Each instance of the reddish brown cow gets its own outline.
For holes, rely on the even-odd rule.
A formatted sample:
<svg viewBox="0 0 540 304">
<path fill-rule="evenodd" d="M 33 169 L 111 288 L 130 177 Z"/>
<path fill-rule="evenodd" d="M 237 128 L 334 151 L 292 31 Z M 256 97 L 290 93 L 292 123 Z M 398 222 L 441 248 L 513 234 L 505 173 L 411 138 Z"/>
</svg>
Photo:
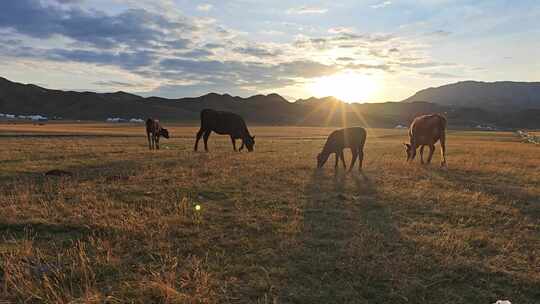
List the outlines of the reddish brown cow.
<svg viewBox="0 0 540 304">
<path fill-rule="evenodd" d="M 169 138 L 169 134 L 168 130 L 162 127 L 159 121 L 160 120 L 155 120 L 149 117 L 146 121 L 146 131 L 148 139 L 149 147 L 150 150 L 156 149 L 159 150 L 159 142 L 160 136 L 162 136 L 168 139 Z"/>
<path fill-rule="evenodd" d="M 424 163 L 423 156 L 423 150 L 425 146 L 429 146 L 430 152 L 427 161 L 428 165 L 430 163 L 435 149 L 435 143 L 440 140 L 441 148 L 441 166 L 446 167 L 446 160 L 445 137 L 447 122 L 446 118 L 439 114 L 433 114 L 429 115 L 425 115 L 415 118 L 409 129 L 410 144 L 405 144 L 407 155 L 407 161 L 411 161 L 415 159 L 417 147 L 420 147 L 420 159 L 422 164 Z"/>
</svg>

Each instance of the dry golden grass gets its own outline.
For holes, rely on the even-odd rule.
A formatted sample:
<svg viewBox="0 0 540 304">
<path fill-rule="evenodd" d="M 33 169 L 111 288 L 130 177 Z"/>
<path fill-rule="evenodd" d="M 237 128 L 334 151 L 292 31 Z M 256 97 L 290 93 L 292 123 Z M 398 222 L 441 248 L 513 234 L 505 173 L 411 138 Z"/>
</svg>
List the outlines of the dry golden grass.
<svg viewBox="0 0 540 304">
<path fill-rule="evenodd" d="M 492 303 L 501 298 L 517 303 L 540 303 L 540 147 L 521 143 L 511 132 L 448 132 L 448 172 L 433 165 L 406 164 L 401 142 L 405 140 L 405 130 L 370 130 L 365 152 L 365 175 L 334 173 L 332 159 L 320 173 L 314 169 L 316 156 L 330 128 L 253 127 L 257 145 L 255 153 L 233 153 L 228 137 L 211 135 L 209 153 L 191 151 L 196 127 L 171 126 L 172 140 L 162 140 L 162 151 L 148 151 L 142 125 L 60 124 L 43 126 L 21 125 L 0 125 L 0 259 L 0 302 L 63 303 Z M 45 178 L 42 173 L 53 168 L 75 172 L 74 178 Z M 439 161 L 438 149 L 433 162 Z"/>
</svg>

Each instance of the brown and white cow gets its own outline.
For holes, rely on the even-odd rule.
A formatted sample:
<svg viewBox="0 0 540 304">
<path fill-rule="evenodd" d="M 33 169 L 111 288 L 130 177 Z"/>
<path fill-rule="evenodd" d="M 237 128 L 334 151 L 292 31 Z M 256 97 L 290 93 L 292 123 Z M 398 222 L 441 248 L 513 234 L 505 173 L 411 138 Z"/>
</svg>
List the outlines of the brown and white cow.
<svg viewBox="0 0 540 304">
<path fill-rule="evenodd" d="M 446 167 L 446 147 L 445 149 L 446 142 L 445 137 L 446 133 L 447 121 L 445 117 L 439 114 L 430 114 L 416 117 L 410 125 L 409 132 L 410 143 L 405 143 L 407 155 L 407 161 L 411 161 L 415 159 L 417 147 L 420 147 L 420 155 L 421 163 L 424 164 L 423 155 L 423 150 L 426 145 L 430 148 L 430 153 L 427 160 L 428 165 L 430 163 L 435 149 L 435 143 L 440 140 L 441 148 L 441 166 Z"/>
</svg>

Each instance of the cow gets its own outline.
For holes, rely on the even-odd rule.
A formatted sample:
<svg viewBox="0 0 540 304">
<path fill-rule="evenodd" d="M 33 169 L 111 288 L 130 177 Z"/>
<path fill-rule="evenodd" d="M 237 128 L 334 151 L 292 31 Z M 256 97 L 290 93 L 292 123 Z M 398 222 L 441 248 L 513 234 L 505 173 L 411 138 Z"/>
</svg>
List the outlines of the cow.
<svg viewBox="0 0 540 304">
<path fill-rule="evenodd" d="M 162 127 L 159 121 L 151 118 L 146 119 L 146 130 L 148 141 L 150 151 L 151 150 L 155 149 L 159 150 L 159 141 L 161 135 L 167 139 L 169 139 L 169 134 L 168 130 Z"/>
<path fill-rule="evenodd" d="M 407 161 L 413 161 L 416 155 L 417 148 L 420 147 L 420 161 L 424 165 L 423 152 L 425 146 L 429 146 L 430 152 L 427 161 L 428 165 L 430 163 L 435 149 L 435 143 L 440 140 L 441 150 L 441 167 L 447 167 L 446 158 L 446 149 L 445 147 L 446 143 L 445 139 L 446 137 L 447 119 L 443 116 L 439 114 L 430 114 L 421 116 L 415 118 L 411 124 L 408 132 L 410 140 L 410 143 L 404 143 L 407 155 Z"/>
<path fill-rule="evenodd" d="M 239 151 L 243 151 L 244 145 L 250 153 L 253 151 L 255 143 L 255 136 L 251 136 L 249 131 L 243 118 L 237 114 L 229 112 L 212 110 L 213 109 L 203 109 L 200 114 L 201 125 L 200 129 L 196 135 L 196 140 L 194 148 L 194 151 L 197 151 L 200 138 L 204 135 L 204 146 L 206 153 L 208 150 L 207 141 L 212 131 L 218 134 L 230 136 L 234 151 L 236 152 L 236 139 L 242 139 L 242 144 Z"/>
<path fill-rule="evenodd" d="M 353 168 L 358 157 L 359 164 L 359 171 L 362 171 L 362 165 L 364 157 L 364 153 L 363 151 L 366 140 L 367 133 L 365 129 L 361 127 L 352 127 L 350 128 L 340 129 L 333 132 L 329 135 L 325 144 L 321 152 L 317 156 L 317 167 L 322 168 L 332 153 L 335 153 L 335 171 L 338 167 L 338 162 L 340 157 L 345 170 L 346 168 L 343 151 L 346 148 L 350 148 L 352 153 L 352 158 L 349 170 L 349 173 Z"/>
</svg>

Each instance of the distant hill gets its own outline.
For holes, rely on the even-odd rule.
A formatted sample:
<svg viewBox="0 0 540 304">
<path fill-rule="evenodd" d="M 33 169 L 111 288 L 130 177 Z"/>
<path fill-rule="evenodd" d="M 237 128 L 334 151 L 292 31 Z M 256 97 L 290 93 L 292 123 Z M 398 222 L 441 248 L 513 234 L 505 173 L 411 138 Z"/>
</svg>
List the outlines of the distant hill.
<svg viewBox="0 0 540 304">
<path fill-rule="evenodd" d="M 28 115 L 36 114 L 50 117 L 59 116 L 66 119 L 103 120 L 110 117 L 131 118 L 155 117 L 165 121 L 194 122 L 199 121 L 199 113 L 204 107 L 235 112 L 243 116 L 250 123 L 281 125 L 339 126 L 350 125 L 357 125 L 375 127 L 393 127 L 399 124 L 407 125 L 418 115 L 437 112 L 443 113 L 448 117 L 450 126 L 470 128 L 479 125 L 490 125 L 502 128 L 540 128 L 540 111 L 538 107 L 529 109 L 525 108 L 513 107 L 503 111 L 483 106 L 475 106 L 473 102 L 456 105 L 452 103 L 447 104 L 434 97 L 434 100 L 428 99 L 429 94 L 420 92 L 414 96 L 423 96 L 431 102 L 409 100 L 405 102 L 397 102 L 354 104 L 347 104 L 333 97 L 312 98 L 290 102 L 278 94 L 256 95 L 246 98 L 224 94 L 211 93 L 198 97 L 174 99 L 155 97 L 143 97 L 125 92 L 105 93 L 66 91 L 46 89 L 35 85 L 12 82 L 0 77 L 0 113 Z"/>
<path fill-rule="evenodd" d="M 429 88 L 420 91 L 403 101 L 406 102 L 425 101 L 447 106 L 470 107 L 474 107 L 490 109 L 498 108 L 505 109 L 540 109 L 540 82 L 487 82 L 465 81 L 434 88 Z"/>
</svg>

